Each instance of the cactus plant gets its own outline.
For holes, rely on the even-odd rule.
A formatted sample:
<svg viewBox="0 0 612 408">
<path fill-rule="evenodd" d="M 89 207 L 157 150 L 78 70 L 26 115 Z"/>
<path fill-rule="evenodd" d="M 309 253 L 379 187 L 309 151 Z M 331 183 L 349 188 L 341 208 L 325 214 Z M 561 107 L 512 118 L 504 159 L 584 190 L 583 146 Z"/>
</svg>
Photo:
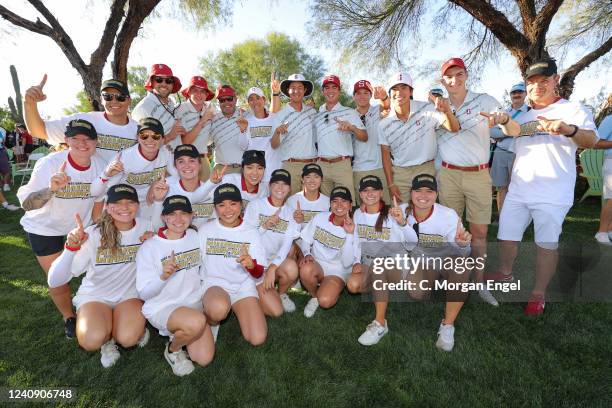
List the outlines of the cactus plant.
<svg viewBox="0 0 612 408">
<path fill-rule="evenodd" d="M 18 123 L 24 123 L 23 114 L 22 95 L 21 97 L 20 85 L 16 69 L 14 65 L 10 65 L 10 71 L 15 92 L 15 100 L 11 97 L 8 98 L 8 104 L 14 121 Z"/>
</svg>

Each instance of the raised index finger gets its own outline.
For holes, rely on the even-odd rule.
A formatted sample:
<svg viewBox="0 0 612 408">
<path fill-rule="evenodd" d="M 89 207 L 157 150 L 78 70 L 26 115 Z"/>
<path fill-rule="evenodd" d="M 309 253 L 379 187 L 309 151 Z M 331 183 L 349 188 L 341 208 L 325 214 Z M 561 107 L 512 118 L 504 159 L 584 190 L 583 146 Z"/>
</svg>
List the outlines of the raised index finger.
<svg viewBox="0 0 612 408">
<path fill-rule="evenodd" d="M 65 171 L 67 163 L 65 160 L 59 169 L 60 174 L 61 173 L 65 173 Z"/>
<path fill-rule="evenodd" d="M 492 116 L 489 113 L 485 112 L 479 112 L 480 115 L 486 117 L 486 118 L 490 118 Z"/>
<path fill-rule="evenodd" d="M 398 207 L 397 197 L 394 194 L 393 199 L 393 201 L 394 207 Z"/>
<path fill-rule="evenodd" d="M 44 75 L 39 85 L 39 86 L 41 89 L 45 86 L 47 79 L 47 74 L 44 74 Z"/>
<path fill-rule="evenodd" d="M 241 246 L 241 255 L 245 256 L 249 256 L 248 249 L 248 247 L 246 243 L 243 243 Z"/>
<path fill-rule="evenodd" d="M 84 229 L 81 217 L 80 216 L 77 212 L 75 215 L 75 219 L 76 225 L 78 229 L 82 230 Z"/>
</svg>

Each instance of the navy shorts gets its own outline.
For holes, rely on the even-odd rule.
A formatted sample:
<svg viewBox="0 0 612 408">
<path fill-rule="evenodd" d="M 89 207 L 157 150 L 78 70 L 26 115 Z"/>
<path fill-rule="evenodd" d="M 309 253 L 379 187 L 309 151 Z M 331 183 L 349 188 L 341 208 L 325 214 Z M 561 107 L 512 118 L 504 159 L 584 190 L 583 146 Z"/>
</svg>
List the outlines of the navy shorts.
<svg viewBox="0 0 612 408">
<path fill-rule="evenodd" d="M 65 237 L 63 236 L 44 236 L 26 232 L 29 241 L 32 249 L 34 253 L 38 256 L 46 256 L 55 254 L 63 251 L 64 247 Z"/>
</svg>

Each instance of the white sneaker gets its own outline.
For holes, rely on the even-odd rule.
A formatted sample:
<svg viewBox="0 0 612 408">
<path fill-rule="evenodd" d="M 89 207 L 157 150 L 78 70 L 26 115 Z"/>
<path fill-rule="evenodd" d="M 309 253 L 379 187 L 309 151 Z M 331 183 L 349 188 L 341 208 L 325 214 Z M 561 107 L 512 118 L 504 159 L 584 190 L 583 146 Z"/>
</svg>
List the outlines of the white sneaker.
<svg viewBox="0 0 612 408">
<path fill-rule="evenodd" d="M 10 191 L 10 185 L 8 184 L 4 184 L 3 190 L 6 192 Z"/>
<path fill-rule="evenodd" d="M 283 308 L 285 312 L 290 313 L 295 312 L 296 308 L 295 304 L 286 293 L 284 293 L 280 295 L 280 297 Z"/>
<path fill-rule="evenodd" d="M 194 371 L 194 365 L 188 357 L 187 353 L 182 349 L 176 352 L 170 352 L 169 349 L 170 341 L 166 345 L 164 352 L 164 356 L 166 360 L 170 365 L 174 374 L 178 376 L 184 376 L 189 374 Z"/>
<path fill-rule="evenodd" d="M 491 293 L 488 289 L 483 289 L 478 291 L 478 293 L 481 299 L 485 302 L 493 306 L 499 306 L 499 303 Z"/>
<path fill-rule="evenodd" d="M 388 331 L 388 325 L 385 319 L 385 324 L 383 327 L 377 320 L 373 320 L 367 327 L 363 334 L 358 338 L 358 342 L 364 346 L 368 346 L 377 344 Z"/>
<path fill-rule="evenodd" d="M 454 329 L 455 331 L 454 325 L 445 325 L 441 323 L 439 328 L 438 335 L 438 339 L 436 343 L 436 347 L 441 350 L 449 352 L 453 350 L 454 344 Z"/>
<path fill-rule="evenodd" d="M 115 364 L 116 361 L 120 358 L 120 354 L 117 346 L 113 338 L 109 341 L 102 345 L 100 350 L 101 354 L 101 363 L 104 368 L 108 368 Z"/>
<path fill-rule="evenodd" d="M 595 238 L 598 243 L 605 245 L 612 245 L 612 242 L 610 238 L 609 233 L 603 232 L 598 232 L 595 234 Z"/>
<path fill-rule="evenodd" d="M 138 344 L 137 342 L 138 347 L 142 348 L 146 346 L 148 343 L 150 338 L 150 334 L 148 328 L 145 327 L 145 330 L 143 336 L 139 339 Z"/>
<path fill-rule="evenodd" d="M 304 309 L 304 316 L 308 318 L 312 317 L 319 306 L 319 303 L 318 298 L 314 297 L 309 300 Z"/>
<path fill-rule="evenodd" d="M 214 342 L 216 343 L 218 335 L 219 329 L 219 324 L 215 325 L 210 325 L 211 330 L 213 337 Z"/>
<path fill-rule="evenodd" d="M 2 207 L 10 211 L 16 211 L 20 209 L 21 208 L 12 204 L 8 204 L 8 202 L 6 205 L 2 205 Z"/>
</svg>

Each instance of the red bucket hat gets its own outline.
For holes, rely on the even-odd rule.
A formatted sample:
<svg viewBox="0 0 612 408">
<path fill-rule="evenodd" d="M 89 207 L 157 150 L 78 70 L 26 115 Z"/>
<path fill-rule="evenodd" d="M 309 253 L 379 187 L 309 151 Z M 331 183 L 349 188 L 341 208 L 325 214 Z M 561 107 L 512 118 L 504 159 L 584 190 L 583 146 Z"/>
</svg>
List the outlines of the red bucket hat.
<svg viewBox="0 0 612 408">
<path fill-rule="evenodd" d="M 186 98 L 189 98 L 190 89 L 194 86 L 204 89 L 207 93 L 206 101 L 209 101 L 214 98 L 214 92 L 209 89 L 207 82 L 203 77 L 199 76 L 193 76 L 190 80 L 187 86 L 181 90 L 181 94 Z"/>
<path fill-rule="evenodd" d="M 174 81 L 172 92 L 173 94 L 179 91 L 181 87 L 181 83 L 178 77 L 174 76 L 171 69 L 167 65 L 163 64 L 155 64 L 151 66 L 149 76 L 144 86 L 147 91 L 151 91 L 153 87 L 152 80 L 153 77 L 156 76 L 173 77 Z"/>
<path fill-rule="evenodd" d="M 217 93 L 216 96 L 218 100 L 221 97 L 225 97 L 229 96 L 236 97 L 236 93 L 234 89 L 231 86 L 227 85 L 222 85 L 217 89 Z"/>
</svg>

